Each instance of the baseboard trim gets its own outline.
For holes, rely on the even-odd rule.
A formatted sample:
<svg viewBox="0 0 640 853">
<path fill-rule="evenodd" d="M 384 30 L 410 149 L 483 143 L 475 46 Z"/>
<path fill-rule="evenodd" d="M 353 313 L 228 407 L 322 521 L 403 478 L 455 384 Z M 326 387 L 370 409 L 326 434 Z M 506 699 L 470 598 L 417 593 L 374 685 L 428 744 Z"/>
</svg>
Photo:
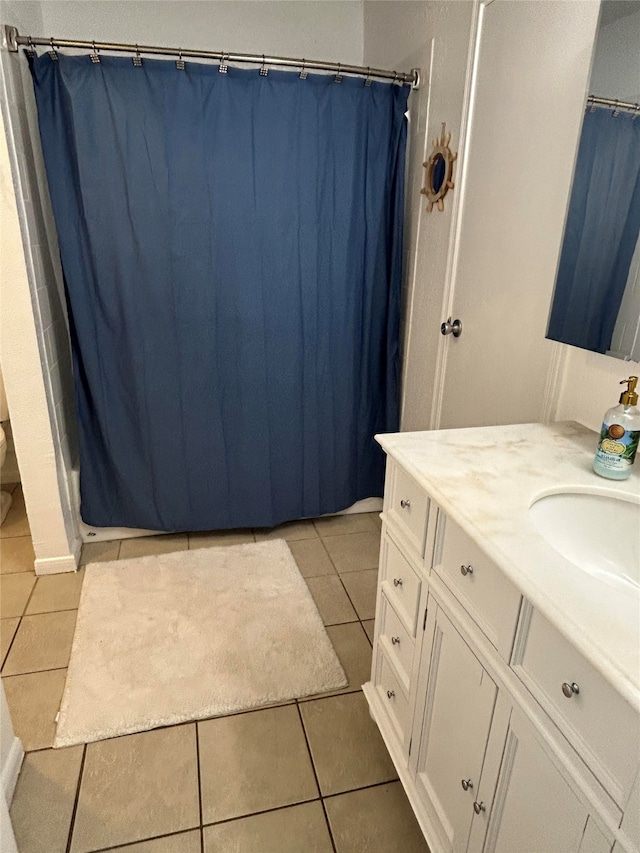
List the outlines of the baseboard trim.
<svg viewBox="0 0 640 853">
<path fill-rule="evenodd" d="M 24 750 L 20 739 L 15 735 L 8 754 L 6 762 L 2 768 L 1 779 L 2 777 L 2 788 L 7 805 L 11 804 L 12 799 L 24 756 Z"/>
<path fill-rule="evenodd" d="M 79 550 L 78 554 L 74 553 L 58 557 L 44 558 L 36 558 L 35 563 L 35 575 L 44 575 L 68 572 L 75 572 L 78 566 Z"/>
</svg>

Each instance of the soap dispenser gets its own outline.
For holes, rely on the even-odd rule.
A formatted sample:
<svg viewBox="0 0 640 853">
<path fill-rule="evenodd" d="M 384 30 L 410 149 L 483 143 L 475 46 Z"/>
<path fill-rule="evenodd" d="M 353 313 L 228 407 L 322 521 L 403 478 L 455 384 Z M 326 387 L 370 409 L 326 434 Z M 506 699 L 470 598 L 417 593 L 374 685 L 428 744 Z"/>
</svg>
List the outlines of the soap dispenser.
<svg viewBox="0 0 640 853">
<path fill-rule="evenodd" d="M 637 407 L 638 395 L 635 390 L 638 380 L 638 376 L 632 376 L 619 383 L 627 385 L 627 390 L 621 394 L 619 405 L 610 408 L 605 414 L 593 467 L 594 471 L 601 476 L 615 480 L 624 480 L 630 476 L 640 437 L 640 411 Z"/>
</svg>

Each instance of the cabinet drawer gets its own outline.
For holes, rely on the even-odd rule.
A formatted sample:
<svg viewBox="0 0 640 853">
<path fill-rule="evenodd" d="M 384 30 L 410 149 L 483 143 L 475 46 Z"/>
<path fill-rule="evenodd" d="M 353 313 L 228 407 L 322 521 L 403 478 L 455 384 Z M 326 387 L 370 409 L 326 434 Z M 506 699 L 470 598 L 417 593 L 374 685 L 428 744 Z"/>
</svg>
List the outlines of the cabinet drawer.
<svg viewBox="0 0 640 853">
<path fill-rule="evenodd" d="M 385 650 L 395 667 L 400 678 L 405 695 L 409 695 L 409 685 L 413 662 L 415 643 L 392 606 L 383 591 L 381 599 L 379 642 L 383 644 Z"/>
<path fill-rule="evenodd" d="M 640 716 L 567 640 L 538 612 L 527 606 L 511 665 L 536 698 L 552 717 L 618 804 L 623 807 L 631 789 L 638 768 L 640 735 Z"/>
<path fill-rule="evenodd" d="M 411 636 L 415 638 L 419 602 L 421 587 L 421 580 L 388 534 L 383 534 L 381 544 L 381 579 L 383 591 L 404 623 Z"/>
<path fill-rule="evenodd" d="M 401 534 L 407 542 L 414 556 L 422 561 L 426 534 L 429 500 L 423 488 L 408 474 L 394 462 L 391 472 L 391 477 L 389 493 L 385 500 L 385 513 L 391 523 Z"/>
<path fill-rule="evenodd" d="M 462 604 L 505 661 L 509 661 L 513 644 L 521 602 L 521 594 L 475 543 L 456 525 L 441 512 L 438 519 L 438 528 L 434 570 L 445 582 Z"/>
<path fill-rule="evenodd" d="M 375 679 L 375 687 L 381 698 L 382 703 L 387 710 L 399 740 L 403 745 L 405 738 L 409 717 L 409 703 L 403 692 L 402 688 L 383 650 L 379 644 L 378 649 Z"/>
</svg>

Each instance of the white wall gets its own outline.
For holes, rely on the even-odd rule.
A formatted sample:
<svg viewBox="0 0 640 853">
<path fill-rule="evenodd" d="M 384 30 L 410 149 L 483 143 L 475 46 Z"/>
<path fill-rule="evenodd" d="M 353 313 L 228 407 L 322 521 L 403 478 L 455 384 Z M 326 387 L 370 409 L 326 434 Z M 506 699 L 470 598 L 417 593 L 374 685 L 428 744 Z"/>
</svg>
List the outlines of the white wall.
<svg viewBox="0 0 640 853">
<path fill-rule="evenodd" d="M 626 16 L 600 28 L 593 60 L 590 87 L 590 94 L 636 103 L 640 103 L 640 7 L 635 14 Z"/>
<path fill-rule="evenodd" d="M 219 50 L 323 59 L 349 64 L 361 64 L 363 52 L 362 0 L 234 0 L 230 3 L 223 0 L 179 0 L 175 2 L 151 2 L 147 0 L 86 0 L 71 2 L 45 0 L 42 5 L 44 34 L 67 38 L 106 40 Z"/>
<path fill-rule="evenodd" d="M 555 418 L 559 420 L 575 420 L 594 430 L 600 430 L 605 411 L 612 406 L 618 404 L 620 394 L 624 389 L 618 383 L 630 375 L 638 375 L 639 364 L 626 362 L 622 360 L 572 347 L 566 347 L 567 351 L 560 392 L 558 396 Z"/>
</svg>

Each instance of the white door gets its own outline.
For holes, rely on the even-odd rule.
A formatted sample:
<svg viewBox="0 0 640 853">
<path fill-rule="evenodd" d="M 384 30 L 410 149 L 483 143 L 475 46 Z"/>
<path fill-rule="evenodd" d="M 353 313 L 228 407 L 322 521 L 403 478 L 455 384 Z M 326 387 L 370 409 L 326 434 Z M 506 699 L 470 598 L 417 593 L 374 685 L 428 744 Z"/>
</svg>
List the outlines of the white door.
<svg viewBox="0 0 640 853">
<path fill-rule="evenodd" d="M 441 398 L 440 428 L 538 421 L 544 418 L 545 389 L 555 347 L 545 334 L 580 128 L 599 9 L 599 3 L 495 0 L 482 6 L 476 48 L 477 59 L 468 144 L 462 186 L 458 173 L 454 192 L 463 192 L 452 274 L 451 315 L 462 320 L 462 336 L 444 338 L 446 365 L 439 391 Z"/>
<path fill-rule="evenodd" d="M 483 853 L 546 853 L 551 850 L 566 853 L 578 853 L 586 850 L 607 853 L 611 846 L 592 826 L 583 847 L 583 840 L 587 827 L 588 810 L 573 790 L 537 737 L 531 725 L 522 714 L 513 710 L 495 796 L 488 822 L 488 828 Z"/>
<path fill-rule="evenodd" d="M 465 851 L 473 814 L 473 803 L 479 782 L 498 689 L 460 635 L 439 608 L 432 604 L 427 620 L 435 621 L 435 626 L 427 626 L 427 637 L 434 631 L 430 661 L 426 662 L 430 667 L 416 778 L 416 786 L 427 809 L 433 812 L 449 851 Z"/>
</svg>

